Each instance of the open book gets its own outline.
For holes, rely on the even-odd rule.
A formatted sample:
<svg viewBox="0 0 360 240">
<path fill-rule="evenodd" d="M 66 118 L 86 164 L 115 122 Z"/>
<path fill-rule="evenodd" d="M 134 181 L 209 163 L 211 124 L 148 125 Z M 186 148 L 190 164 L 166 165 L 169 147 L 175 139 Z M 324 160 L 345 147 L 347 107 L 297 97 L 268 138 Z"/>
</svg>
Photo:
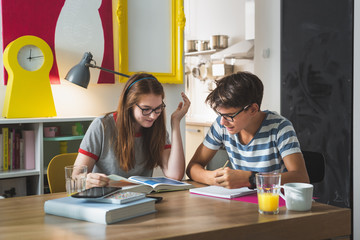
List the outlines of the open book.
<svg viewBox="0 0 360 240">
<path fill-rule="evenodd" d="M 133 176 L 126 178 L 116 175 L 109 175 L 110 180 L 110 187 L 122 187 L 123 190 L 134 192 L 151 193 L 152 191 L 159 192 L 167 191 L 184 190 L 189 189 L 193 187 L 191 184 L 184 182 L 174 180 L 169 178 L 163 177 L 153 177 Z"/>
<path fill-rule="evenodd" d="M 207 187 L 202 187 L 198 188 L 190 189 L 190 193 L 198 194 L 203 195 L 217 197 L 231 199 L 231 198 L 235 198 L 246 195 L 251 194 L 256 192 L 256 189 L 250 189 L 247 187 L 238 188 L 234 189 L 229 189 L 219 186 L 205 186 Z"/>
</svg>

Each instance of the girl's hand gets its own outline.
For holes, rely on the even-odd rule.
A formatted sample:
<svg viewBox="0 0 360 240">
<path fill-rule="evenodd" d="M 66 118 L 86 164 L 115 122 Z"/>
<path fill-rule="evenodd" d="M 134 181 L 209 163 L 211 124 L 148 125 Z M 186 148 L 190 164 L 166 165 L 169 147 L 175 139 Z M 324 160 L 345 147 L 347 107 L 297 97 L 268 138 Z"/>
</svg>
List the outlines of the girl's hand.
<svg viewBox="0 0 360 240">
<path fill-rule="evenodd" d="M 187 112 L 189 108 L 191 103 L 187 96 L 182 91 L 181 95 L 183 100 L 183 102 L 180 102 L 176 110 L 172 113 L 171 118 L 173 120 L 177 120 L 179 122 L 184 117 Z"/>
<path fill-rule="evenodd" d="M 87 189 L 93 187 L 103 187 L 108 186 L 110 180 L 107 176 L 107 175 L 100 173 L 89 173 L 87 174 L 86 183 L 86 187 Z"/>
</svg>

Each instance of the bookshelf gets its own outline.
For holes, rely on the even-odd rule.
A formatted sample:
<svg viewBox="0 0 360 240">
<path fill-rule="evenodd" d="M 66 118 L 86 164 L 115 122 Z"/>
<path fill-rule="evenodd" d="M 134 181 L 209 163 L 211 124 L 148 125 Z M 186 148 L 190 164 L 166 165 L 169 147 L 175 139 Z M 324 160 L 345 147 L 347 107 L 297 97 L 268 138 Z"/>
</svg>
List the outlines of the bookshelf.
<svg viewBox="0 0 360 240">
<path fill-rule="evenodd" d="M 0 132 L 3 127 L 16 128 L 23 130 L 34 130 L 35 134 L 35 169 L 29 170 L 22 169 L 8 170 L 7 171 L 1 170 L 0 173 L 0 186 L 1 184 L 3 189 L 6 186 L 6 180 L 11 180 L 11 182 L 16 182 L 16 179 L 23 181 L 24 177 L 26 180 L 26 195 L 36 195 L 46 193 L 46 175 L 47 165 L 54 156 L 61 153 L 60 147 L 60 143 L 66 143 L 67 152 L 77 152 L 81 141 L 84 135 L 78 136 L 72 136 L 72 127 L 75 123 L 79 123 L 82 125 L 85 132 L 95 116 L 86 116 L 84 117 L 62 117 L 40 118 L 26 118 L 12 119 L 0 118 Z M 60 128 L 60 135 L 53 137 L 44 137 L 44 128 L 49 126 L 56 126 Z M 0 188 L 0 196 L 3 195 L 3 190 L 5 190 Z M 1 161 L 3 161 L 2 156 L 1 157 Z"/>
</svg>

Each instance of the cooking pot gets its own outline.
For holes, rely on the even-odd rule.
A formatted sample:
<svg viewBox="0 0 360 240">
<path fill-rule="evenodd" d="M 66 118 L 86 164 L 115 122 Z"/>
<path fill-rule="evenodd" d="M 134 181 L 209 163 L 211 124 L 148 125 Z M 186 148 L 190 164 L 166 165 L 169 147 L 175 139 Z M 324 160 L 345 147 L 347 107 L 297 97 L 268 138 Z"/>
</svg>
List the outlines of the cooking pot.
<svg viewBox="0 0 360 240">
<path fill-rule="evenodd" d="M 225 35 L 212 35 L 211 40 L 211 48 L 214 49 L 224 49 L 228 47 L 228 40 L 229 36 Z"/>
<path fill-rule="evenodd" d="M 209 46 L 210 41 L 206 40 L 198 40 L 197 43 L 197 51 L 205 51 L 210 49 Z"/>
<path fill-rule="evenodd" d="M 186 43 L 186 52 L 192 52 L 197 51 L 196 43 L 197 45 L 197 40 L 187 40 Z"/>
</svg>

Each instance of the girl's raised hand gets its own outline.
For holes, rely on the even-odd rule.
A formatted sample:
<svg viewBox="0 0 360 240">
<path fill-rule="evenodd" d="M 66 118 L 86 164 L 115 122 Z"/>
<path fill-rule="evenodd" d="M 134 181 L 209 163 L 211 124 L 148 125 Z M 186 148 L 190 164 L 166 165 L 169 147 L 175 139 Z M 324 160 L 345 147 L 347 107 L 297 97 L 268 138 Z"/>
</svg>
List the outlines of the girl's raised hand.
<svg viewBox="0 0 360 240">
<path fill-rule="evenodd" d="M 181 95 L 183 102 L 180 102 L 176 110 L 172 113 L 171 118 L 172 120 L 176 120 L 180 122 L 180 120 L 184 117 L 187 112 L 189 108 L 191 103 L 187 96 L 186 96 L 184 92 L 182 92 Z"/>
</svg>

